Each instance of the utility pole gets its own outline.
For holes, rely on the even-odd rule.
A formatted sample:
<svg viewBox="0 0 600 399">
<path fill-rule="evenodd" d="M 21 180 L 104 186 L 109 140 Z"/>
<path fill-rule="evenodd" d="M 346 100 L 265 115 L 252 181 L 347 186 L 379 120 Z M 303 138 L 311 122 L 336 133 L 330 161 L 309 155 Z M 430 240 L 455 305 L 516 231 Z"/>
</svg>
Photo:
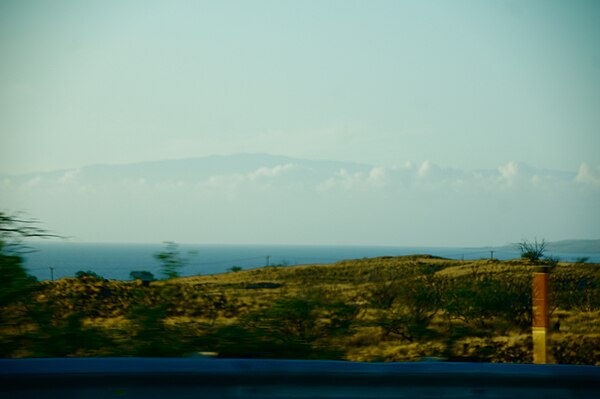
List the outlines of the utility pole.
<svg viewBox="0 0 600 399">
<path fill-rule="evenodd" d="M 548 363 L 548 338 L 549 326 L 548 303 L 549 290 L 548 279 L 549 268 L 543 266 L 536 269 L 533 274 L 532 299 L 532 309 L 533 313 L 532 322 L 533 354 L 533 364 L 544 364 Z"/>
<path fill-rule="evenodd" d="M 270 256 L 268 254 L 266 257 L 266 266 L 270 266 L 269 265 Z"/>
<path fill-rule="evenodd" d="M 54 267 L 49 267 L 50 271 L 51 279 L 51 281 L 54 281 Z"/>
</svg>

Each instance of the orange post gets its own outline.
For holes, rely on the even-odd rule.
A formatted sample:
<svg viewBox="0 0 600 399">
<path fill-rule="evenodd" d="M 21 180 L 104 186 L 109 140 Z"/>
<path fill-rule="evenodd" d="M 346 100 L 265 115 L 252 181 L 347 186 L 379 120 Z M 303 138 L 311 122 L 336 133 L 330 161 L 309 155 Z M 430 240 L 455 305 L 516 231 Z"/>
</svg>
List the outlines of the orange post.
<svg viewBox="0 0 600 399">
<path fill-rule="evenodd" d="M 533 354 L 533 362 L 536 364 L 544 364 L 548 363 L 548 350 L 547 346 L 549 326 L 548 301 L 549 290 L 548 283 L 548 268 L 541 268 L 533 274 L 532 299 L 532 305 L 533 309 L 532 322 Z"/>
</svg>

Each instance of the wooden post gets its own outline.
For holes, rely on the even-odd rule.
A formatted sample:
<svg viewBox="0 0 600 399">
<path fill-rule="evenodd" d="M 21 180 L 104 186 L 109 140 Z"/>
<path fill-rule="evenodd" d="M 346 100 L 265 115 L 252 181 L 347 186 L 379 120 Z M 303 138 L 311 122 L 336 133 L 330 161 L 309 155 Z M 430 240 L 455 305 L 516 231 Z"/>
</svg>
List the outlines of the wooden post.
<svg viewBox="0 0 600 399">
<path fill-rule="evenodd" d="M 533 364 L 548 364 L 548 350 L 547 346 L 549 329 L 548 300 L 549 289 L 548 284 L 548 267 L 540 267 L 533 273 L 532 300 L 532 311 L 533 309 L 532 322 L 533 354 Z"/>
</svg>

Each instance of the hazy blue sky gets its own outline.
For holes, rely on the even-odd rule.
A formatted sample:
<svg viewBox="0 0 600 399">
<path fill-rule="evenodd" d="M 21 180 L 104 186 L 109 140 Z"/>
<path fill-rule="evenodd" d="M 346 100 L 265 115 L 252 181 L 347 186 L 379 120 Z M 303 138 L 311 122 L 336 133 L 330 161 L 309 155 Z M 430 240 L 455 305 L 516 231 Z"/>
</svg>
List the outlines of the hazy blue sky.
<svg viewBox="0 0 600 399">
<path fill-rule="evenodd" d="M 504 206 L 536 210 L 536 203 L 550 196 L 554 205 L 545 210 L 556 213 L 582 199 L 577 215 L 564 211 L 561 219 L 574 221 L 568 235 L 600 236 L 597 220 L 600 180 L 600 6 L 599 0 L 461 1 L 125 1 L 22 1 L 0 1 L 0 174 L 10 175 L 76 168 L 95 163 L 120 163 L 248 152 L 367 163 L 388 172 L 396 168 L 473 171 L 480 169 L 495 170 L 505 183 L 526 169 L 525 163 L 537 168 L 570 171 L 574 186 L 545 187 L 547 196 L 538 192 L 526 205 L 517 202 L 529 194 L 517 187 L 504 194 Z M 58 214 L 68 218 L 67 208 L 43 209 L 33 203 L 34 193 L 17 190 L 7 182 L 1 188 L 8 209 L 23 207 L 37 217 L 74 231 L 61 231 L 68 235 L 80 235 L 75 225 L 62 226 Z M 498 243 L 535 233 L 516 225 L 520 213 L 501 235 L 464 231 L 452 241 L 441 235 L 432 243 Z M 393 242 L 393 217 L 380 236 L 353 235 L 341 227 L 333 243 Z M 427 191 L 407 191 L 403 195 L 411 227 L 428 218 L 428 211 L 417 207 Z M 378 202 L 364 198 L 346 205 L 359 226 L 370 217 L 363 204 Z M 450 197 L 461 204 L 457 222 L 483 194 L 471 190 L 464 198 Z M 87 214 L 107 215 L 111 212 L 95 202 L 86 209 Z M 328 203 L 312 197 L 303 213 Z M 394 208 L 399 194 L 376 197 Z M 231 209 L 252 213 L 257 209 L 241 203 Z M 424 227 L 414 243 L 428 244 Z M 557 224 L 550 237 L 564 238 Z M 82 238 L 107 240 L 92 232 Z M 300 241 L 300 235 L 287 238 L 288 244 Z M 539 174 L 529 173 L 526 178 L 536 182 Z M 338 223 L 346 216 L 340 215 L 327 223 Z M 220 205 L 219 197 L 203 206 Z M 496 214 L 493 205 L 481 214 Z M 445 196 L 439 186 L 434 195 Z"/>
<path fill-rule="evenodd" d="M 549 168 L 576 170 L 582 162 L 600 164 L 600 1 L 211 1 L 0 1 L 0 133 L 0 172 L 15 173 L 81 166 L 89 163 L 122 162 L 207 155 L 217 153 L 260 152 L 385 164 L 430 160 L 448 166 L 474 168 L 498 166 L 514 159 Z"/>
</svg>

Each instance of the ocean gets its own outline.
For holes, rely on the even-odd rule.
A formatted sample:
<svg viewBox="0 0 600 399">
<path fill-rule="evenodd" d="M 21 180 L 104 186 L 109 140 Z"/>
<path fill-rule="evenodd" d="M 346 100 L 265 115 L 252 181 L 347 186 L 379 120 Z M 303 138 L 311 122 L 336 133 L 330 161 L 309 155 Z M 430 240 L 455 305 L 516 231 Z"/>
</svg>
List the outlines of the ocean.
<svg viewBox="0 0 600 399">
<path fill-rule="evenodd" d="M 289 266 L 307 264 L 329 264 L 348 259 L 355 259 L 385 256 L 399 256 L 417 254 L 429 254 L 446 258 L 467 260 L 489 258 L 493 249 L 493 256 L 498 259 L 512 259 L 520 257 L 517 250 L 504 250 L 489 248 L 398 247 L 389 246 L 321 246 L 257 245 L 179 245 L 180 253 L 187 258 L 188 262 L 179 272 L 183 276 L 205 275 L 222 273 L 234 266 L 249 269 L 272 265 Z M 143 270 L 153 273 L 156 278 L 161 278 L 160 265 L 153 255 L 164 250 L 164 244 L 100 244 L 57 242 L 37 242 L 28 244 L 34 251 L 26 255 L 25 268 L 39 280 L 59 279 L 65 277 L 73 277 L 79 270 L 92 271 L 106 279 L 130 280 L 130 271 Z M 591 262 L 600 262 L 600 255 L 578 254 L 553 254 L 566 262 L 584 256 L 589 256 Z"/>
</svg>

